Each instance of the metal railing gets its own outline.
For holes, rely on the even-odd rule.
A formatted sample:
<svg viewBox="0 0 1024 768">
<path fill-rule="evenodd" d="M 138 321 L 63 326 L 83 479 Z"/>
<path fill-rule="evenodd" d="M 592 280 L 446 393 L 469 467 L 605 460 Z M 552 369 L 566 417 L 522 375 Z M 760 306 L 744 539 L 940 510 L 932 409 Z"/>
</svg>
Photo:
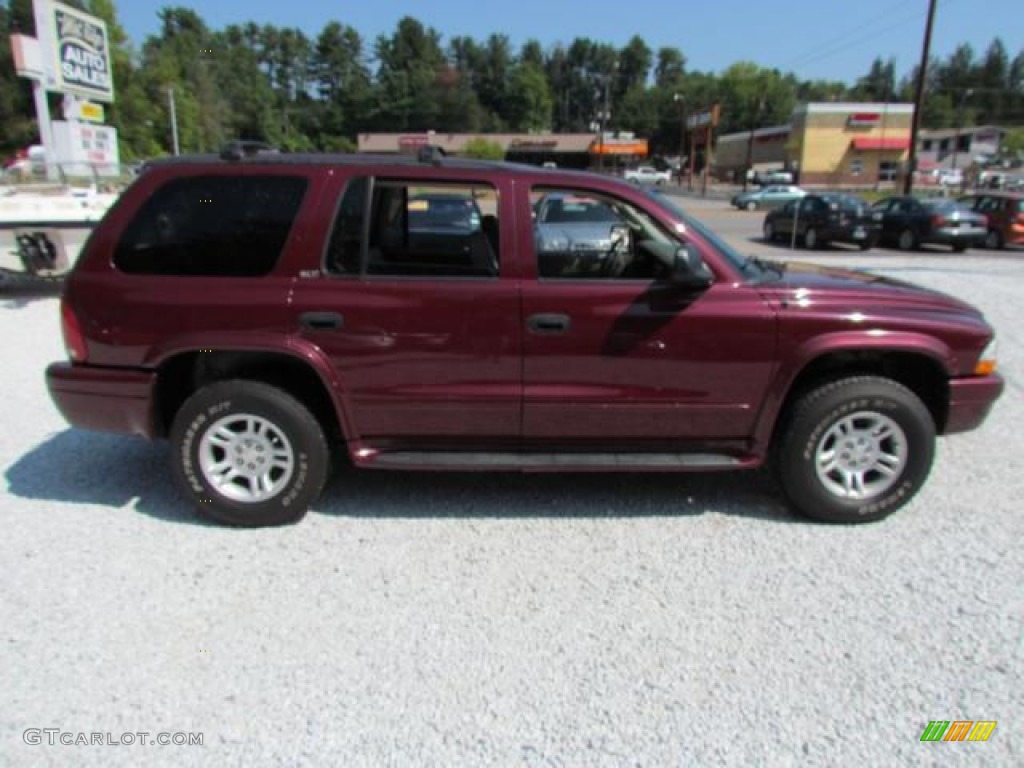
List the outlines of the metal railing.
<svg viewBox="0 0 1024 768">
<path fill-rule="evenodd" d="M 15 191 L 45 191 L 49 189 L 84 188 L 92 188 L 102 191 L 117 191 L 124 188 L 138 175 L 140 164 L 109 164 L 20 162 L 10 167 L 5 168 L 0 176 L 0 189 L 9 193 Z"/>
</svg>

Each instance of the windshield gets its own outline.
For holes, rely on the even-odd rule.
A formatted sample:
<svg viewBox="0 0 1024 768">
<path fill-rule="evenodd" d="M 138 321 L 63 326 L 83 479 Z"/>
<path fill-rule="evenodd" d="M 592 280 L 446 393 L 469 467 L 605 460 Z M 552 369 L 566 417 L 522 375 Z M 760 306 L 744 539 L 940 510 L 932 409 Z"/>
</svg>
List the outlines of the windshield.
<svg viewBox="0 0 1024 768">
<path fill-rule="evenodd" d="M 730 245 L 700 222 L 686 214 L 671 197 L 658 190 L 648 190 L 647 194 L 649 198 L 656 202 L 661 208 L 680 221 L 689 229 L 694 230 L 712 245 L 738 270 L 748 275 L 750 271 L 749 266 L 750 262 Z"/>
</svg>

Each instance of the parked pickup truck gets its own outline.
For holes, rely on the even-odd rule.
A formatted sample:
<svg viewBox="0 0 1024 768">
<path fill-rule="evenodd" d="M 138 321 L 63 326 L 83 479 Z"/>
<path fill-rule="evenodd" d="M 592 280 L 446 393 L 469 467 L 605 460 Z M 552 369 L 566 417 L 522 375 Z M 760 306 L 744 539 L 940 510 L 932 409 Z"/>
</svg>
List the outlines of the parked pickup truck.
<svg viewBox="0 0 1024 768">
<path fill-rule="evenodd" d="M 624 180 L 639 184 L 655 184 L 660 185 L 669 183 L 671 180 L 671 172 L 668 170 L 660 171 L 651 166 L 641 166 L 634 169 L 629 169 L 624 172 Z"/>
<path fill-rule="evenodd" d="M 177 157 L 153 161 L 96 226 L 66 283 L 60 312 L 68 360 L 48 366 L 48 389 L 64 417 L 76 427 L 170 439 L 170 461 L 183 496 L 198 512 L 225 524 L 257 526 L 295 522 L 315 503 L 336 458 L 367 470 L 673 472 L 752 469 L 770 461 L 792 506 L 810 517 L 842 523 L 878 520 L 908 502 L 923 485 L 932 464 L 936 437 L 980 426 L 1002 390 L 993 330 L 978 310 L 954 298 L 899 281 L 845 269 L 746 258 L 663 195 L 607 176 L 424 154 L 416 157 L 280 154 Z M 76 455 L 76 478 L 103 472 L 97 455 Z M 431 513 L 444 502 L 428 494 L 409 501 L 409 514 Z M 345 476 L 331 496 L 345 499 Z"/>
</svg>

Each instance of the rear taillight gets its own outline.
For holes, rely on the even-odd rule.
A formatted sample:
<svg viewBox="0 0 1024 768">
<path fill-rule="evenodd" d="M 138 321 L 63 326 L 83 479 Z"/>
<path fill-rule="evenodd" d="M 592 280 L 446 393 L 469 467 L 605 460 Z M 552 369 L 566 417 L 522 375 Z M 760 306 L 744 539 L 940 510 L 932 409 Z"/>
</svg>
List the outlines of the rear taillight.
<svg viewBox="0 0 1024 768">
<path fill-rule="evenodd" d="M 933 226 L 938 227 L 944 226 L 947 222 L 946 217 L 939 215 L 933 215 L 931 220 Z"/>
<path fill-rule="evenodd" d="M 67 353 L 72 362 L 85 362 L 87 358 L 87 346 L 77 318 L 66 299 L 61 301 L 61 321 L 63 337 Z"/>
</svg>

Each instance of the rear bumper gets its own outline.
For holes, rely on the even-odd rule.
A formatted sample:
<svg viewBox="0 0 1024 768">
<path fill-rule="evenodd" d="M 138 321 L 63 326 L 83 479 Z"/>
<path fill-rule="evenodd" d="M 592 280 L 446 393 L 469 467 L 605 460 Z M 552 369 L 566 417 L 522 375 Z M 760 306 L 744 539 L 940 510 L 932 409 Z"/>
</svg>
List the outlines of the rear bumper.
<svg viewBox="0 0 1024 768">
<path fill-rule="evenodd" d="M 879 228 L 872 223 L 833 226 L 823 233 L 828 240 L 853 244 L 869 243 L 874 244 L 879 238 Z"/>
<path fill-rule="evenodd" d="M 948 245 L 953 245 L 960 244 L 973 245 L 982 243 L 987 235 L 987 230 L 978 228 L 939 228 L 923 240 L 926 242 Z"/>
<path fill-rule="evenodd" d="M 997 374 L 985 376 L 950 379 L 950 401 L 946 424 L 943 434 L 950 434 L 972 430 L 980 425 L 987 416 L 992 406 L 1003 391 L 1005 381 Z"/>
<path fill-rule="evenodd" d="M 46 371 L 47 386 L 52 399 L 64 418 L 73 426 L 91 430 L 142 435 L 149 438 L 154 437 L 152 412 L 153 390 L 156 377 L 154 373 L 132 369 L 104 368 L 60 362 L 51 364 Z"/>
</svg>

